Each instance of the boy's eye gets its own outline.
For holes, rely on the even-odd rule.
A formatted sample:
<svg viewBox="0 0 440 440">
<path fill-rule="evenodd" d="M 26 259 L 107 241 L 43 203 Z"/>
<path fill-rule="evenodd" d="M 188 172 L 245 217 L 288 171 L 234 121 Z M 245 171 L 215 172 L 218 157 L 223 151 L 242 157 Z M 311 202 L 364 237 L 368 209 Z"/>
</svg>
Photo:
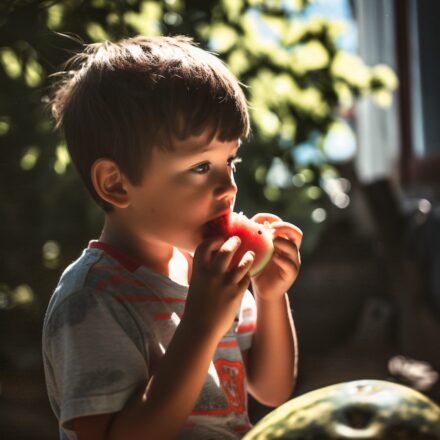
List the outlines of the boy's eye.
<svg viewBox="0 0 440 440">
<path fill-rule="evenodd" d="M 204 174 L 209 171 L 210 167 L 210 163 L 209 162 L 205 162 L 191 169 L 191 171 L 197 174 Z M 237 156 L 235 156 L 228 159 L 228 165 L 231 166 L 234 172 L 236 171 L 236 164 L 242 162 L 242 158 Z"/>
<path fill-rule="evenodd" d="M 202 164 L 201 164 L 191 169 L 191 171 L 196 173 L 197 174 L 203 174 L 210 170 L 209 169 L 210 164 L 207 162 Z"/>
</svg>

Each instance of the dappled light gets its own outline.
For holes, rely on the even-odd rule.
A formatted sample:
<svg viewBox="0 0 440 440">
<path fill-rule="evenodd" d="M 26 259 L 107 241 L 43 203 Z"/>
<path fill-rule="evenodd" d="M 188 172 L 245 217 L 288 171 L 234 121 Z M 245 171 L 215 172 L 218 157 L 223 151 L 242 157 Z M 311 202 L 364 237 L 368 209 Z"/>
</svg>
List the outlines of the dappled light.
<svg viewBox="0 0 440 440">
<path fill-rule="evenodd" d="M 407 2 L 351 0 L 209 0 L 195 3 L 185 0 L 131 0 L 51 1 L 4 1 L 0 6 L 0 189 L 0 241 L 0 424 L 8 440 L 55 440 L 59 431 L 47 400 L 41 348 L 41 331 L 47 305 L 63 271 L 78 258 L 84 248 L 101 234 L 104 216 L 80 179 L 61 130 L 56 130 L 51 108 L 53 89 L 62 69 L 73 69 L 63 63 L 86 46 L 135 36 L 188 35 L 198 46 L 218 56 L 239 80 L 249 107 L 251 135 L 242 141 L 235 179 L 238 189 L 234 210 L 250 217 L 258 213 L 272 213 L 299 227 L 303 233 L 300 276 L 288 293 L 299 340 L 299 374 L 293 398 L 328 385 L 351 380 L 378 379 L 404 384 L 440 403 L 440 318 L 439 153 L 435 123 L 424 126 L 437 115 L 435 104 L 440 98 L 436 84 L 417 88 L 415 81 L 423 82 L 434 67 L 422 69 L 429 60 L 413 53 L 421 30 L 411 27 Z M 252 424 L 271 410 L 248 394 Z M 103 112 L 96 116 L 110 127 L 119 121 Z M 112 89 L 100 97 L 104 109 Z M 125 115 L 124 102 L 118 102 L 118 114 Z M 182 315 L 170 314 L 172 323 L 179 323 Z M 89 129 L 88 136 L 97 141 L 99 133 Z M 165 118 L 158 105 L 150 111 Z"/>
</svg>

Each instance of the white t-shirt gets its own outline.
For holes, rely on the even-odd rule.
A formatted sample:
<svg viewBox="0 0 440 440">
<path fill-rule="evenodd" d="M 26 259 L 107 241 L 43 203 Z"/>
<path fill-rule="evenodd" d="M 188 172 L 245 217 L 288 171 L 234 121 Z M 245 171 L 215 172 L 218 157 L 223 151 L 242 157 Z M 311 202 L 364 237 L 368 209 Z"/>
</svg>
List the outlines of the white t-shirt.
<svg viewBox="0 0 440 440">
<path fill-rule="evenodd" d="M 70 421 L 77 417 L 115 412 L 121 410 L 131 395 L 149 381 L 153 359 L 159 359 L 166 350 L 183 315 L 188 288 L 136 262 L 109 245 L 92 240 L 78 259 L 66 268 L 48 305 L 43 327 L 43 356 L 47 389 L 52 408 L 59 421 L 61 439 L 77 440 Z M 210 366 L 204 386 L 179 439 L 238 439 L 251 428 L 247 410 L 246 376 L 241 352 L 251 347 L 256 321 L 256 306 L 251 292 L 247 291 L 240 306 L 234 323 L 220 341 Z"/>
</svg>

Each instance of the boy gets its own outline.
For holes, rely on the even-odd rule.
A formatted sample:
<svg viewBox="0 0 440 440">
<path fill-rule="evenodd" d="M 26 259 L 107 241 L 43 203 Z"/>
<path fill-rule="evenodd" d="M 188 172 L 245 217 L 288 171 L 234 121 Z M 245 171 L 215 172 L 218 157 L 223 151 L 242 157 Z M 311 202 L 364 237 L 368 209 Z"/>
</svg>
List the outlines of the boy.
<svg viewBox="0 0 440 440">
<path fill-rule="evenodd" d="M 215 56 L 195 46 L 189 37 L 172 37 L 137 37 L 114 43 L 92 44 L 71 60 L 53 92 L 52 109 L 58 127 L 62 127 L 73 162 L 92 195 L 105 211 L 105 223 L 99 240 L 92 240 L 79 258 L 65 270 L 47 308 L 43 332 L 43 352 L 49 399 L 60 424 L 61 439 L 99 440 L 104 439 L 238 439 L 251 428 L 247 414 L 247 390 L 265 405 L 276 406 L 290 398 L 296 375 L 296 338 L 286 291 L 295 280 L 300 266 L 298 250 L 302 232 L 272 214 L 258 214 L 253 220 L 271 222 L 275 232 L 275 255 L 262 273 L 251 280 L 248 274 L 254 256 L 248 251 L 236 267 L 228 267 L 239 244 L 238 237 L 203 239 L 205 223 L 233 210 L 237 188 L 233 178 L 240 139 L 249 135 L 249 121 L 246 100 L 237 80 Z M 247 290 L 252 280 L 253 295 Z"/>
</svg>

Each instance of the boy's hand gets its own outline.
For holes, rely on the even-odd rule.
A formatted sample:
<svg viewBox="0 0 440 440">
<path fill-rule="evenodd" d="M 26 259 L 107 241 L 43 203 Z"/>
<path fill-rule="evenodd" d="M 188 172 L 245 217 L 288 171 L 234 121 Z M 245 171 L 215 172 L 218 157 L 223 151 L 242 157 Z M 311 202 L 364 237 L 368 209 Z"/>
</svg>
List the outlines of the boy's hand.
<svg viewBox="0 0 440 440">
<path fill-rule="evenodd" d="M 203 332 L 214 332 L 215 336 L 219 339 L 228 331 L 232 324 L 243 296 L 250 283 L 249 271 L 255 255 L 250 251 L 245 253 L 239 264 L 235 267 L 229 268 L 232 259 L 240 244 L 240 239 L 235 236 L 228 238 L 225 242 L 222 236 L 203 241 L 196 250 L 194 256 L 192 273 L 184 315 L 188 322 L 193 323 L 196 330 Z"/>
<path fill-rule="evenodd" d="M 274 253 L 270 262 L 261 273 L 252 278 L 253 293 L 259 298 L 267 301 L 278 300 L 287 292 L 296 279 L 300 268 L 301 262 L 299 250 L 302 238 L 302 231 L 297 227 L 290 223 L 282 221 L 282 219 L 272 214 L 266 213 L 261 213 L 254 216 L 252 220 L 258 223 L 263 224 L 268 221 L 274 230 Z"/>
</svg>

